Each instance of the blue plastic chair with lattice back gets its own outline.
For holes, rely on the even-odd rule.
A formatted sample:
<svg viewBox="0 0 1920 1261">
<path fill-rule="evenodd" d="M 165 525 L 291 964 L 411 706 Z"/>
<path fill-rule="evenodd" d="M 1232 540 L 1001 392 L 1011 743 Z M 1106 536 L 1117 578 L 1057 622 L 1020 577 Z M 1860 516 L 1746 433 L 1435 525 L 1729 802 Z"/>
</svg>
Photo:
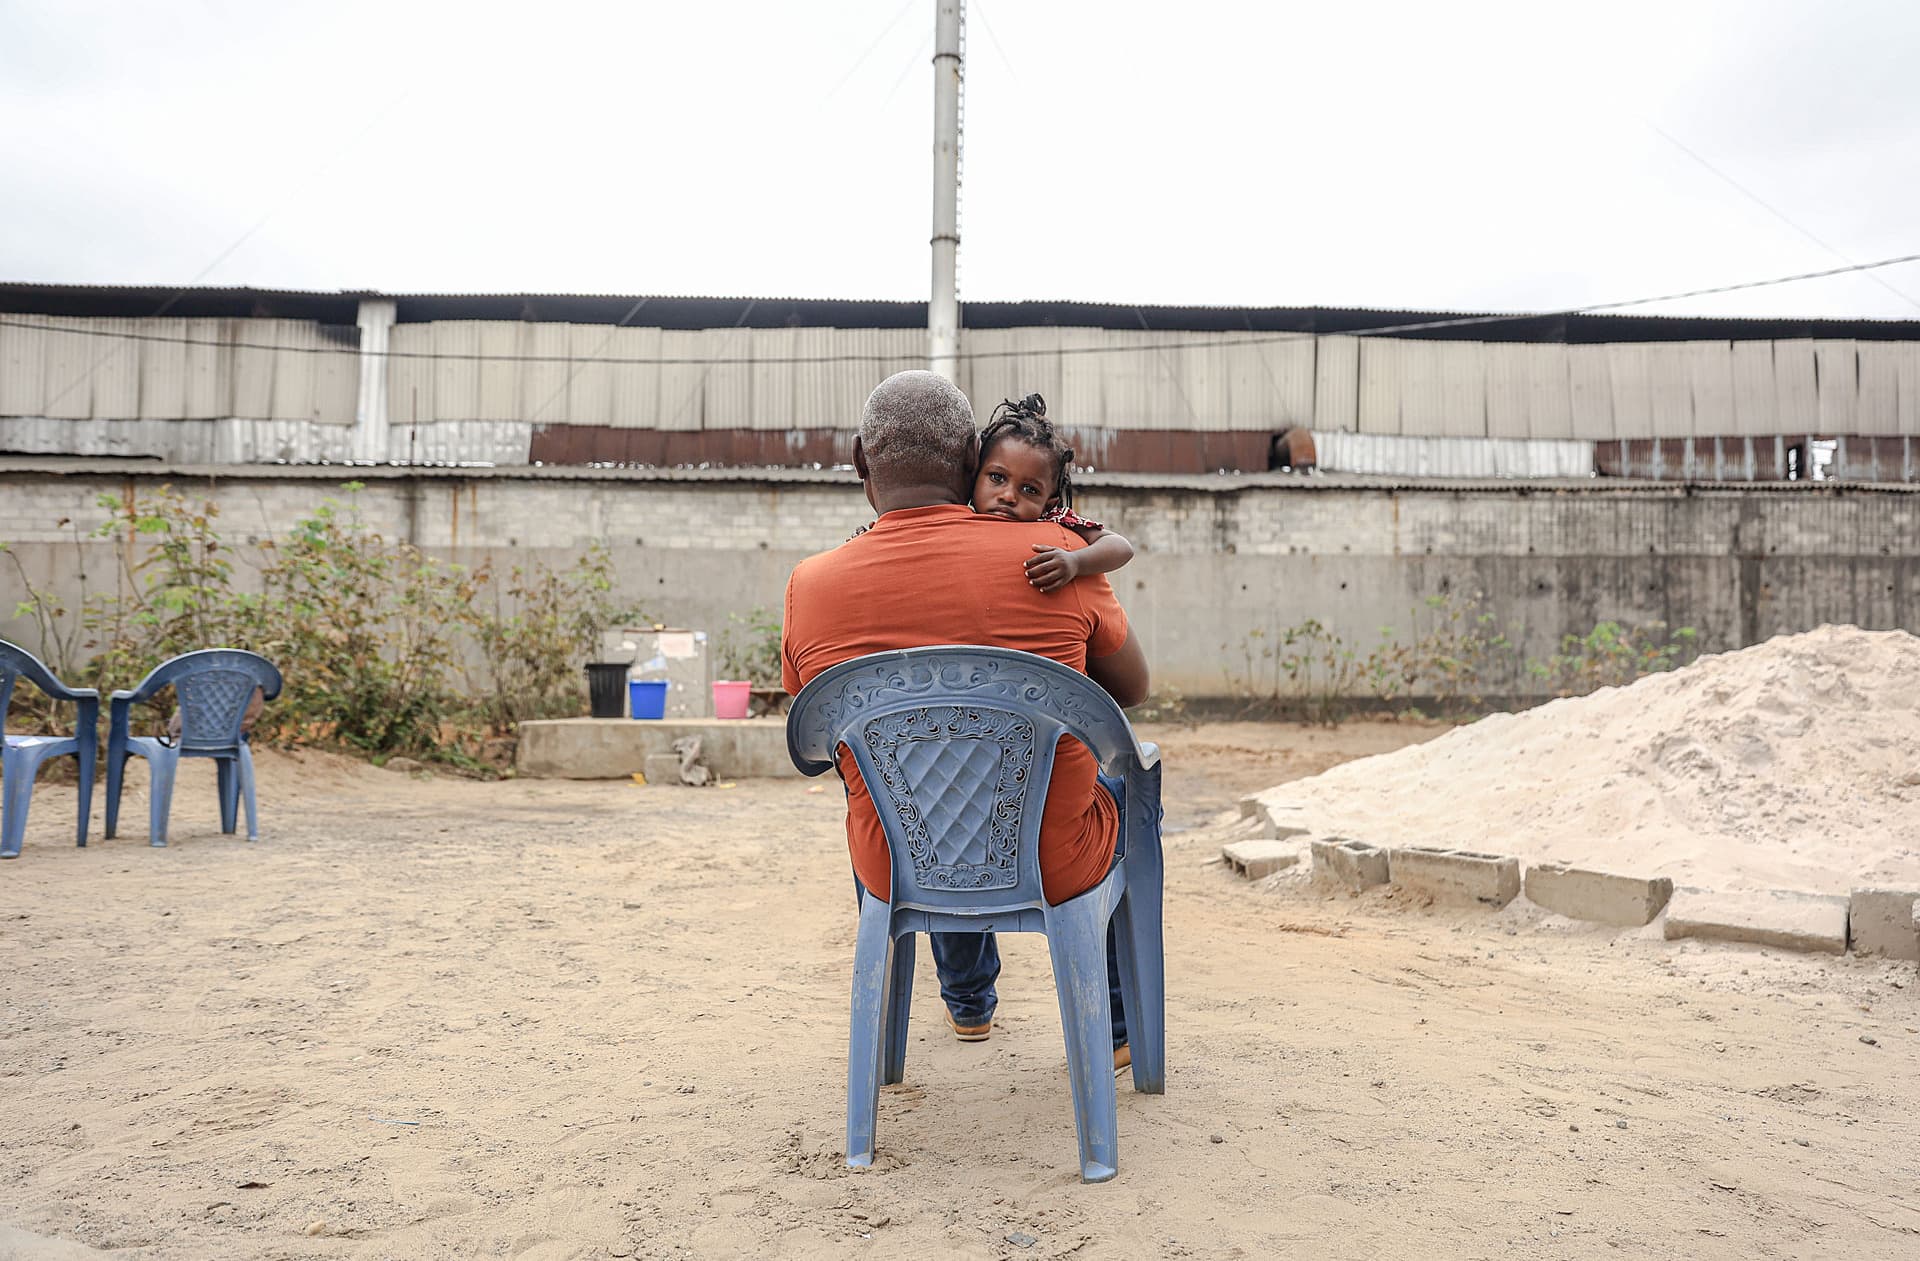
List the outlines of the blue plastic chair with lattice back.
<svg viewBox="0 0 1920 1261">
<path fill-rule="evenodd" d="M 130 756 L 146 757 L 150 768 L 150 846 L 165 847 L 177 763 L 182 756 L 216 759 L 222 833 L 235 833 L 240 799 L 244 797 L 249 842 L 259 839 L 253 761 L 242 724 L 256 687 L 269 702 L 279 694 L 283 683 L 279 670 L 263 656 L 237 649 L 211 649 L 182 654 L 156 667 L 133 689 L 112 692 L 107 758 L 106 837 L 115 837 L 126 760 Z M 178 741 L 130 735 L 131 708 L 172 686 L 181 720 Z"/>
<path fill-rule="evenodd" d="M 1160 777 L 1158 748 L 1138 742 L 1119 706 L 1090 678 L 1053 660 L 1007 649 L 943 646 L 879 653 L 845 662 L 818 675 L 794 700 L 786 722 L 790 757 L 805 775 L 832 770 L 840 747 L 849 748 L 881 820 L 892 857 L 891 900 L 862 897 L 854 965 L 848 1071 L 847 1164 L 858 1168 L 872 1163 L 880 1086 L 903 1080 L 916 933 L 1042 932 L 1048 939 L 1066 1044 L 1083 1181 L 1102 1182 L 1117 1172 L 1117 1103 L 1112 1068 L 1106 929 L 1113 922 L 1136 1091 L 1164 1092 L 1165 1042 Z M 1055 907 L 1043 897 L 1037 840 L 1057 742 L 1065 736 L 1083 742 L 1107 776 L 1123 779 L 1121 854 L 1101 884 Z"/>
<path fill-rule="evenodd" d="M 77 821 L 77 845 L 85 847 L 94 785 L 97 743 L 98 691 L 66 687 L 34 655 L 11 643 L 0 640 L 0 721 L 6 715 L 15 683 L 23 677 L 52 699 L 75 703 L 74 736 L 0 735 L 0 858 L 12 858 L 20 855 L 32 791 L 39 768 L 50 758 L 72 754 L 79 762 Z"/>
</svg>

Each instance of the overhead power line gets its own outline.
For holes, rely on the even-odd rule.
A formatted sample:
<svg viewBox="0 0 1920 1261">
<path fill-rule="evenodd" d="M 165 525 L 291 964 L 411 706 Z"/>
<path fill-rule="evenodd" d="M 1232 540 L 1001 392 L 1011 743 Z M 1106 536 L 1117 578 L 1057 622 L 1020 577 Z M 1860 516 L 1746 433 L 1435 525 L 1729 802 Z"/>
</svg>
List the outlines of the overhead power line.
<svg viewBox="0 0 1920 1261">
<path fill-rule="evenodd" d="M 1868 262 L 1765 279 L 1547 311 L 1453 317 L 1329 333 L 1298 331 L 1154 344 L 1149 347 L 1113 346 L 1065 346 L 1037 349 L 962 352 L 957 358 L 978 361 L 1126 353 L 1146 348 L 1162 351 L 1279 344 L 1324 335 L 1372 337 L 1434 330 L 1542 320 L 1613 311 L 1671 301 L 1752 290 L 1920 262 L 1918 252 Z M 287 354 L 332 354 L 432 362 L 530 363 L 677 366 L 772 366 L 847 363 L 887 363 L 924 358 L 923 352 L 754 357 L 650 356 L 575 357 L 564 355 L 500 354 L 424 351 L 367 351 L 345 346 L 284 346 L 252 342 L 217 342 L 165 334 L 58 326 L 0 317 L 0 326 L 54 334 Z"/>
</svg>

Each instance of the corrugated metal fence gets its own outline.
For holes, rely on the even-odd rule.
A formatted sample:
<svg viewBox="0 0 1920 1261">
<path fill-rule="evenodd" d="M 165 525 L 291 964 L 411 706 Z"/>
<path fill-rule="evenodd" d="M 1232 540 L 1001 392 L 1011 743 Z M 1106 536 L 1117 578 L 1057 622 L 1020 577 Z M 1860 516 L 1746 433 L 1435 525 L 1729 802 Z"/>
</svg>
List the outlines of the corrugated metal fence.
<svg viewBox="0 0 1920 1261">
<path fill-rule="evenodd" d="M 1920 437 L 1920 342 L 1829 340 L 1646 342 L 1589 345 L 1040 327 L 966 332 L 960 381 L 983 415 L 997 399 L 1040 391 L 1091 453 L 1160 449 L 1143 440 L 1156 433 L 1249 467 L 1272 433 L 1311 428 L 1334 453 L 1339 435 L 1559 443 L 1722 442 L 1720 456 L 1656 449 L 1663 463 L 1728 469 L 1727 440 L 1807 433 L 1845 437 L 1872 467 L 1911 467 L 1910 446 L 1859 441 Z M 917 329 L 747 328 L 689 330 L 507 321 L 442 321 L 396 325 L 384 374 L 394 459 L 526 461 L 531 436 L 545 430 L 825 434 L 824 451 L 853 429 L 870 386 L 890 372 L 923 364 L 924 334 Z M 10 449 L 306 461 L 337 459 L 352 447 L 331 428 L 354 425 L 361 361 L 357 329 L 286 320 L 164 319 L 130 320 L 11 316 L 0 330 L 0 444 Z M 1492 447 L 1470 458 L 1475 467 L 1563 467 L 1570 449 L 1551 445 L 1536 451 Z M 209 422 L 226 430 L 179 431 L 180 449 L 163 449 L 176 422 Z M 131 341 L 72 334 L 129 332 L 177 340 Z M 1233 438 L 1210 446 L 1192 440 L 1208 433 Z M 1622 468 L 1637 464 L 1630 447 L 1619 447 Z M 735 441 L 734 452 L 776 447 Z M 684 441 L 660 450 L 698 451 Z"/>
</svg>

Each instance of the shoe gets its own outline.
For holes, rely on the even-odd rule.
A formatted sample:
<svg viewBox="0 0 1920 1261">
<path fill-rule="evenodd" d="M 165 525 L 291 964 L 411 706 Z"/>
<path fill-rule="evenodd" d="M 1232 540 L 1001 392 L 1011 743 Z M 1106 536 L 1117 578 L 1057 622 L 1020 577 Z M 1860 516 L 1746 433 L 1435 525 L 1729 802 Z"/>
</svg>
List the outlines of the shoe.
<svg viewBox="0 0 1920 1261">
<path fill-rule="evenodd" d="M 964 1042 L 979 1042 L 987 1040 L 990 1036 L 992 1027 L 992 1019 L 991 1014 L 983 1023 L 966 1025 L 958 1024 L 950 1010 L 945 1013 L 947 1022 L 958 1040 Z"/>
<path fill-rule="evenodd" d="M 1124 1044 L 1114 1049 L 1113 1058 L 1114 1071 L 1118 1073 L 1129 1068 L 1131 1064 L 1130 1046 Z"/>
</svg>

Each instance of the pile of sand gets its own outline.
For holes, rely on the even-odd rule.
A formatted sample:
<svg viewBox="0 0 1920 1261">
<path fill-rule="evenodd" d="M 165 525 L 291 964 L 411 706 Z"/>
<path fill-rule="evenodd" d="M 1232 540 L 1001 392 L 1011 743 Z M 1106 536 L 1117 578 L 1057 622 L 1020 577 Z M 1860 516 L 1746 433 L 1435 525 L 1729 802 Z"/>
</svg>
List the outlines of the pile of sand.
<svg viewBox="0 0 1920 1261">
<path fill-rule="evenodd" d="M 1343 834 L 1379 844 L 1441 844 L 1572 863 L 1720 888 L 1776 888 L 1838 893 L 1866 884 L 1920 886 L 1920 637 L 1831 626 L 1696 661 L 1683 669 L 1518 713 L 1495 715 L 1421 745 L 1347 764 L 1260 795 L 1269 803 L 1294 803 L 1316 835 Z"/>
</svg>

